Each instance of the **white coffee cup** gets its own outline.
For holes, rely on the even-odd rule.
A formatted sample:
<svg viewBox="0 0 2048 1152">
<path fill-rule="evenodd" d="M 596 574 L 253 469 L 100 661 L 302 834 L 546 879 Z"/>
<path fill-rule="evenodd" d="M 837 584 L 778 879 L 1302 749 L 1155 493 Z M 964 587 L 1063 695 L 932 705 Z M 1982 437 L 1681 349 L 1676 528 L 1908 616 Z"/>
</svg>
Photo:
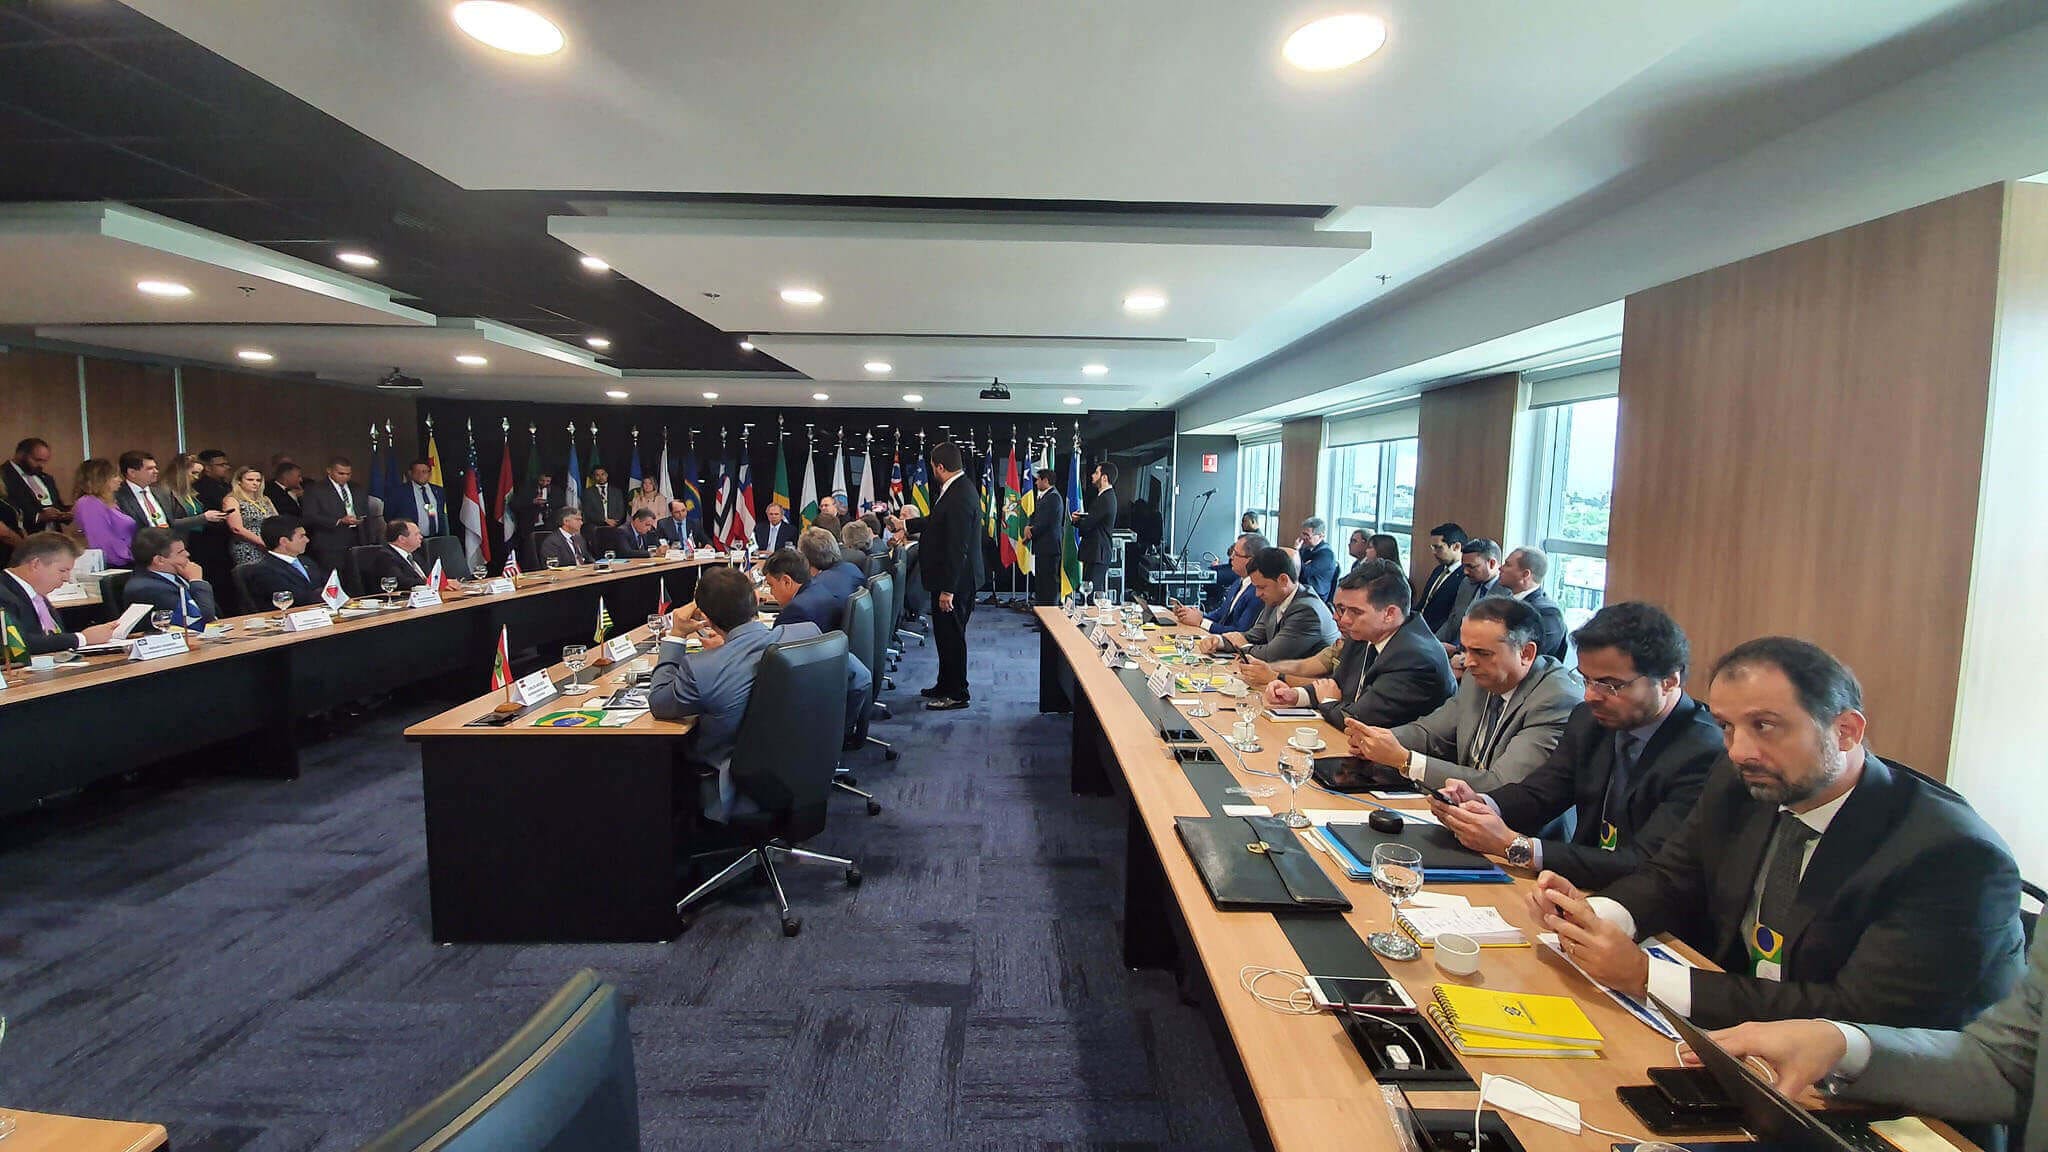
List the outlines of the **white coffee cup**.
<svg viewBox="0 0 2048 1152">
<path fill-rule="evenodd" d="M 1313 748 L 1321 742 L 1317 727 L 1298 727 L 1294 730 L 1292 741 L 1297 747 L 1307 749 Z"/>
<path fill-rule="evenodd" d="M 1480 967 L 1481 945 L 1469 936 L 1453 933 L 1445 933 L 1437 936 L 1434 944 L 1435 962 L 1440 969 L 1454 975 L 1471 975 L 1477 973 Z"/>
<path fill-rule="evenodd" d="M 29 656 L 29 669 L 36 671 L 46 671 L 54 669 L 56 665 L 56 658 L 54 654 L 45 653 Z"/>
</svg>

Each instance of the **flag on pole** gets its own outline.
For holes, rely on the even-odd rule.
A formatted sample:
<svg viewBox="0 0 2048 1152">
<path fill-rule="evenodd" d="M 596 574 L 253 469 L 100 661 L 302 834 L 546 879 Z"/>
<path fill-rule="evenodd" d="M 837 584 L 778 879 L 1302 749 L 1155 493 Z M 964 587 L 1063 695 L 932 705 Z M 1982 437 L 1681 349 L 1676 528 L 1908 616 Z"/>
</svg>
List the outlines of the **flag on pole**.
<svg viewBox="0 0 2048 1152">
<path fill-rule="evenodd" d="M 814 470 L 814 455 L 807 437 L 803 458 L 803 474 L 799 518 L 801 528 L 808 528 L 814 523 L 820 514 L 816 481 Z"/>
<path fill-rule="evenodd" d="M 24 658 L 28 655 L 27 644 L 16 622 L 4 610 L 0 610 L 0 637 L 4 637 L 4 644 L 10 659 Z"/>
<path fill-rule="evenodd" d="M 916 507 L 920 515 L 930 515 L 931 502 L 928 490 L 928 474 L 925 460 L 921 452 L 914 461 L 909 498 L 910 504 Z"/>
<path fill-rule="evenodd" d="M 844 447 L 844 433 L 842 429 L 839 443 L 836 448 L 830 479 L 822 487 L 823 494 L 837 496 L 842 493 L 846 475 Z M 847 510 L 842 508 L 840 514 L 843 519 L 851 519 L 847 514 Z"/>
<path fill-rule="evenodd" d="M 600 459 L 600 447 L 594 424 L 592 424 L 592 438 L 593 442 L 591 455 L 589 460 L 588 471 L 592 475 L 603 466 Z"/>
<path fill-rule="evenodd" d="M 428 574 L 426 586 L 432 588 L 438 593 L 443 590 L 446 583 L 442 562 L 437 556 Z"/>
<path fill-rule="evenodd" d="M 1008 555 L 1005 561 L 1015 567 L 1029 569 L 1029 554 L 1024 536 L 1029 510 L 1026 504 L 1031 495 L 1030 462 L 1026 459 L 1021 476 L 1014 443 L 1007 459 L 1007 483 L 1009 491 L 1005 501 L 1007 521 L 1003 549 Z"/>
<path fill-rule="evenodd" d="M 593 644 L 602 646 L 613 623 L 602 597 L 600 597 L 595 636 Z"/>
<path fill-rule="evenodd" d="M 892 506 L 901 507 L 904 497 L 904 477 L 899 452 L 892 454 L 891 471 L 889 485 L 889 498 Z"/>
<path fill-rule="evenodd" d="M 394 442 L 388 444 L 384 455 L 383 478 L 380 486 L 385 499 L 402 488 L 400 466 Z"/>
<path fill-rule="evenodd" d="M 745 548 L 753 540 L 755 521 L 755 496 L 751 482 L 751 461 L 743 457 L 736 483 L 736 494 L 731 530 L 731 542 Z"/>
<path fill-rule="evenodd" d="M 381 501 L 386 499 L 387 490 L 382 469 L 383 459 L 387 453 L 381 448 L 376 426 L 373 421 L 371 426 L 372 436 L 372 451 L 367 472 L 367 494 Z"/>
<path fill-rule="evenodd" d="M 465 556 L 472 570 L 487 566 L 489 562 L 488 540 L 484 528 L 484 512 L 480 489 L 473 427 L 468 434 L 468 458 L 462 502 L 458 514 L 465 546 Z"/>
<path fill-rule="evenodd" d="M 983 470 L 981 490 L 982 516 L 984 523 L 984 532 L 991 541 L 998 541 L 998 554 L 1005 567 L 1013 561 L 1014 557 L 1005 555 L 1000 545 L 998 526 L 1001 521 L 1001 494 L 998 489 L 994 468 L 993 445 L 991 441 L 989 452 L 983 455 Z"/>
<path fill-rule="evenodd" d="M 699 476 L 693 438 L 687 442 L 682 464 L 680 497 L 686 505 L 686 520 L 692 527 L 694 536 L 701 539 L 710 537 L 704 530 L 705 514 L 702 507 L 704 498 Z"/>
<path fill-rule="evenodd" d="M 437 487 L 444 487 L 444 482 L 439 453 L 430 421 L 425 456 L 430 465 L 429 483 Z M 392 455 L 395 463 L 395 451 Z"/>
<path fill-rule="evenodd" d="M 629 469 L 628 478 L 629 488 L 637 490 L 640 486 L 643 476 L 638 450 L 637 437 L 632 440 L 629 452 Z"/>
<path fill-rule="evenodd" d="M 338 571 L 330 571 L 327 580 L 320 593 L 321 600 L 330 610 L 339 610 L 341 606 L 347 602 L 348 596 L 343 588 L 339 579 Z"/>
<path fill-rule="evenodd" d="M 772 502 L 782 507 L 786 513 L 791 509 L 789 480 L 786 458 L 786 447 L 783 442 L 784 437 L 779 432 L 776 448 L 776 471 L 771 498 Z"/>
<path fill-rule="evenodd" d="M 712 478 L 712 487 L 709 497 L 710 520 L 708 526 L 711 538 L 716 543 L 722 543 L 726 540 L 730 522 L 731 500 L 728 490 L 730 482 L 727 457 L 722 446 Z"/>
<path fill-rule="evenodd" d="M 571 438 L 566 477 L 566 490 L 570 506 L 580 499 L 582 484 L 581 471 L 579 465 L 573 425 L 570 431 Z"/>
<path fill-rule="evenodd" d="M 666 586 L 665 574 L 659 578 L 659 597 L 657 610 L 660 615 L 666 616 L 671 612 L 673 607 Z"/>
<path fill-rule="evenodd" d="M 657 489 L 663 501 L 662 516 L 668 515 L 668 505 L 675 499 L 669 456 L 669 451 L 666 432 L 664 432 L 663 442 L 658 464 L 658 478 Z"/>
<path fill-rule="evenodd" d="M 1065 597 L 1073 595 L 1081 585 L 1081 567 L 1077 532 L 1071 517 L 1082 510 L 1080 491 L 1080 469 L 1079 452 L 1077 449 L 1070 457 L 1065 496 L 1068 515 L 1062 529 L 1062 549 L 1061 596 Z"/>
<path fill-rule="evenodd" d="M 862 457 L 856 466 L 859 476 L 857 491 L 857 499 L 860 506 L 858 511 L 865 512 L 875 498 L 873 482 L 873 472 L 874 462 L 872 450 L 866 456 Z"/>
<path fill-rule="evenodd" d="M 509 658 L 508 631 L 506 627 L 501 626 L 501 632 L 495 653 L 491 687 L 493 691 L 501 690 L 510 686 L 513 680 Z"/>
<path fill-rule="evenodd" d="M 517 552 L 516 548 L 509 551 L 502 573 L 505 578 L 516 580 L 521 573 L 517 558 Z"/>
<path fill-rule="evenodd" d="M 511 434 L 507 430 L 501 453 L 501 462 L 492 504 L 493 520 L 499 525 L 508 555 L 516 550 L 517 530 L 517 512 L 514 500 L 515 482 L 510 447 Z"/>
</svg>

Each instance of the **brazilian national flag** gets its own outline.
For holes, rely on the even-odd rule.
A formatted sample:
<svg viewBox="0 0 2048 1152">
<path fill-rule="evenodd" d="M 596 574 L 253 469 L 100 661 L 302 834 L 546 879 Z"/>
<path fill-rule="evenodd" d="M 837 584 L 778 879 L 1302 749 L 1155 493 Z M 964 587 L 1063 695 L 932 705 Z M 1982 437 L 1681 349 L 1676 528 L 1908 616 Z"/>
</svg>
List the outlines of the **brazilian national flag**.
<svg viewBox="0 0 2048 1152">
<path fill-rule="evenodd" d="M 4 638 L 6 649 L 10 658 L 19 659 L 26 658 L 28 654 L 27 644 L 15 621 L 5 611 L 0 611 L 0 638 Z"/>
</svg>

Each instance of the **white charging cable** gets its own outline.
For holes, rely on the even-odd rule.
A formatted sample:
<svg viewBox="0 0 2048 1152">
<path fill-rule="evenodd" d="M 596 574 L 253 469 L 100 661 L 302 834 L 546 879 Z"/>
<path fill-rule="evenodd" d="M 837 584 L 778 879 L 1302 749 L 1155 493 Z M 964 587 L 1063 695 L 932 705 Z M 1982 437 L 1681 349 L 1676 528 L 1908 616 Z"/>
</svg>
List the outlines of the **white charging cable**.
<svg viewBox="0 0 2048 1152">
<path fill-rule="evenodd" d="M 1296 1015 L 1314 1015 L 1320 1011 L 1305 974 L 1291 970 L 1246 964 L 1240 971 L 1240 986 L 1260 1004 L 1270 1010 Z M 1392 1028 L 1401 1033 L 1412 1047 L 1416 1066 L 1426 1065 L 1429 1049 L 1404 1025 L 1379 1013 L 1408 1011 L 1380 1005 L 1345 1004 L 1339 1006 L 1341 1010 Z M 1275 977 L 1286 978 L 1294 982 L 1284 999 L 1269 992 L 1262 992 L 1258 987 L 1260 981 Z"/>
<path fill-rule="evenodd" d="M 1603 1128 L 1584 1120 L 1583 1115 L 1575 1116 L 1549 1100 L 1548 1095 L 1515 1077 L 1498 1074 L 1483 1075 L 1473 1116 L 1473 1152 L 1479 1152 L 1483 1139 L 1481 1125 L 1487 1090 L 1491 1083 L 1500 1082 L 1516 1084 L 1536 1094 L 1530 1104 L 1538 1104 L 1551 1113 L 1553 1126 L 1577 1126 L 1611 1137 L 1616 1140 L 1636 1144 L 1651 1143 L 1647 1138 Z M 1529 1118 L 1544 1121 L 1543 1117 L 1530 1114 Z M 1525 1107 L 1522 1111 L 1527 1116 L 1532 1109 Z"/>
</svg>

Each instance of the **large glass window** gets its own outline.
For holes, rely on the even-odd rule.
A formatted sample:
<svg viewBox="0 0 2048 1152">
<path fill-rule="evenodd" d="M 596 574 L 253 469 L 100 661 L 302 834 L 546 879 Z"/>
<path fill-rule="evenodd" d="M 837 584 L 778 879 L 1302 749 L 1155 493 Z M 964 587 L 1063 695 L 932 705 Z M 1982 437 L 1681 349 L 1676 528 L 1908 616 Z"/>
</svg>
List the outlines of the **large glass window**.
<svg viewBox="0 0 2048 1152">
<path fill-rule="evenodd" d="M 1538 509 L 1542 546 L 1552 559 L 1552 570 L 1545 583 L 1575 629 L 1603 605 L 1606 580 L 1606 555 L 1612 494 L 1618 399 L 1607 397 L 1564 404 L 1541 411 L 1539 466 Z"/>
<path fill-rule="evenodd" d="M 1327 525 L 1332 547 L 1338 552 L 1341 566 L 1349 567 L 1346 551 L 1352 530 L 1393 534 L 1400 544 L 1404 566 L 1411 552 L 1417 439 L 1408 438 L 1324 449 L 1319 465 L 1322 487 L 1318 508 Z"/>
<path fill-rule="evenodd" d="M 1281 455 L 1279 441 L 1244 445 L 1240 450 L 1238 478 L 1238 517 L 1248 512 L 1257 516 L 1261 531 L 1274 538 L 1274 527 L 1279 507 Z"/>
</svg>

